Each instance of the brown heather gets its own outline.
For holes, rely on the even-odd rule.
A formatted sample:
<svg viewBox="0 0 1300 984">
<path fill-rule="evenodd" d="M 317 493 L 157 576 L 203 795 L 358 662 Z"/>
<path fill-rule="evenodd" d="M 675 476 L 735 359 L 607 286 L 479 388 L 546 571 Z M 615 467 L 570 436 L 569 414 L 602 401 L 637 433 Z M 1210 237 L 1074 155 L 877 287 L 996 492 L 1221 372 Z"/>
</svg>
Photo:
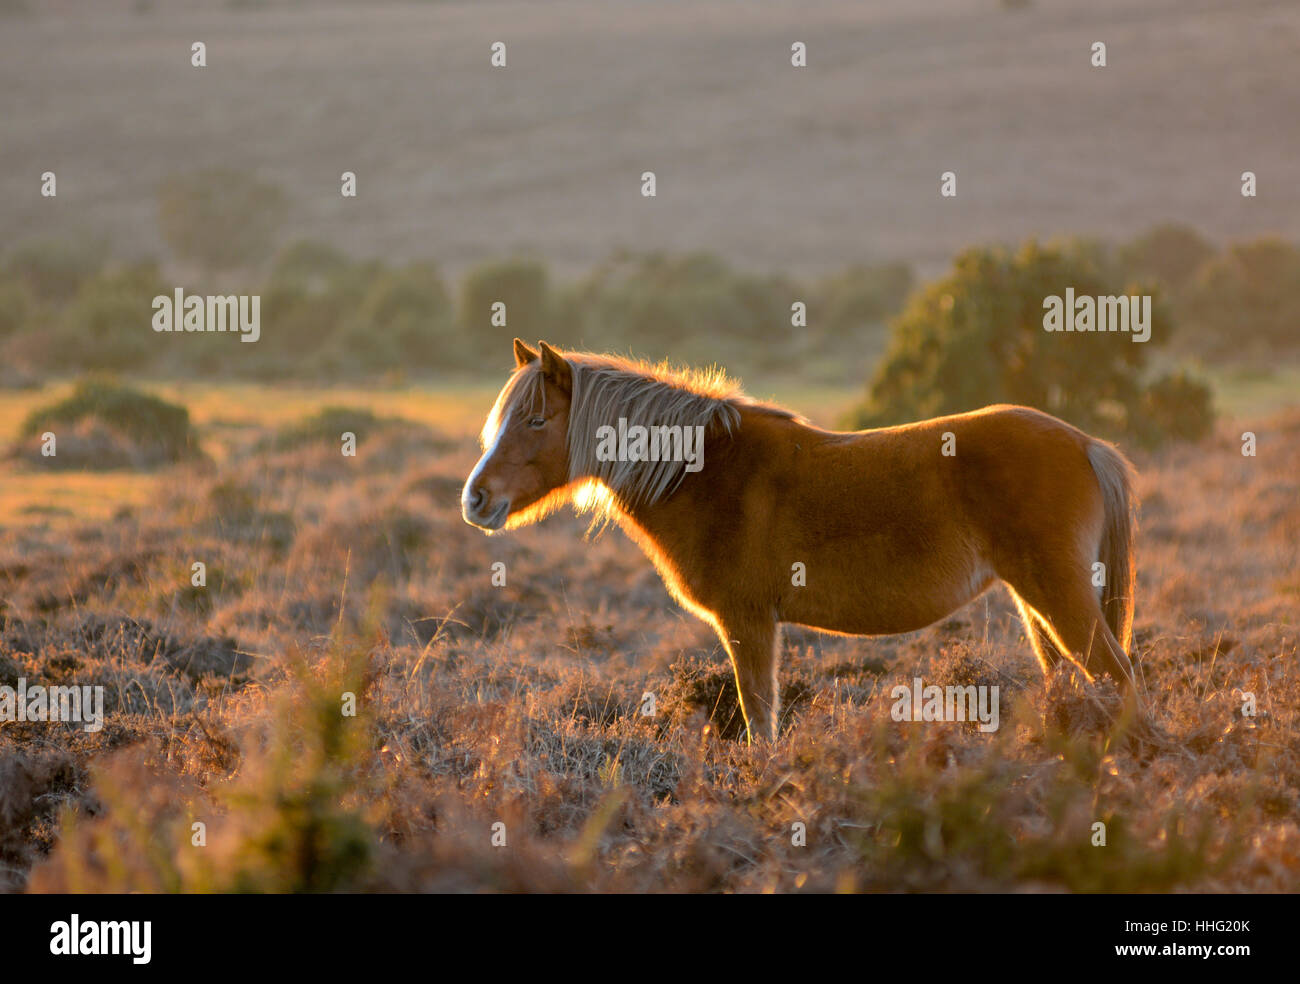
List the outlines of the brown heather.
<svg viewBox="0 0 1300 984">
<path fill-rule="evenodd" d="M 995 590 L 946 621 L 909 636 L 867 640 L 788 633 L 780 740 L 774 748 L 746 747 L 730 671 L 710 629 L 675 608 L 648 561 L 615 530 L 585 543 L 583 520 L 562 514 L 508 536 L 486 538 L 459 518 L 460 484 L 478 454 L 472 438 L 374 427 L 351 460 L 333 443 L 278 444 L 264 431 L 223 461 L 176 465 L 150 504 L 105 521 L 4 527 L 0 537 L 0 679 L 104 685 L 106 725 L 97 735 L 46 724 L 0 724 L 0 886 L 27 891 L 1294 891 L 1300 888 L 1300 686 L 1296 615 L 1300 592 L 1300 412 L 1248 424 L 1261 438 L 1258 458 L 1241 456 L 1238 426 L 1223 425 L 1209 441 L 1136 458 L 1141 496 L 1135 648 L 1158 733 L 1127 735 L 1109 682 L 1092 687 L 1061 673 L 1044 683 L 1008 598 Z M 929 683 L 997 683 L 1002 699 L 1002 729 L 988 736 L 962 724 L 896 724 L 888 691 L 920 674 Z M 207 562 L 208 588 L 188 587 L 191 561 Z M 1256 694 L 1259 716 L 1243 719 L 1241 691 Z M 357 717 L 340 715 L 342 692 L 357 694 Z M 508 846 L 491 846 L 491 824 L 505 822 Z M 491 587 L 493 562 L 506 563 L 507 586 Z M 195 821 L 206 823 L 207 847 L 190 846 Z M 1092 824 L 1107 823 L 1107 846 L 1092 847 Z M 791 846 L 793 823 L 806 824 L 807 847 Z M 656 715 L 639 714 L 644 691 L 655 694 Z"/>
</svg>

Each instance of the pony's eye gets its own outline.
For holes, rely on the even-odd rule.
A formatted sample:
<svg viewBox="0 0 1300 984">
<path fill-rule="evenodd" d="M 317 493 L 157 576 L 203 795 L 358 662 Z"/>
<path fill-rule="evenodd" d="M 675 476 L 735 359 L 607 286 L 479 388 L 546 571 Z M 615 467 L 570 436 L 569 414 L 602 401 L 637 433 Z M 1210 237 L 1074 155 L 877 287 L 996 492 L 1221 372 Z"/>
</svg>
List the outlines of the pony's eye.
<svg viewBox="0 0 1300 984">
<path fill-rule="evenodd" d="M 541 429 L 545 424 L 545 418 L 540 416 L 533 416 L 528 422 L 529 426 L 534 429 Z"/>
</svg>

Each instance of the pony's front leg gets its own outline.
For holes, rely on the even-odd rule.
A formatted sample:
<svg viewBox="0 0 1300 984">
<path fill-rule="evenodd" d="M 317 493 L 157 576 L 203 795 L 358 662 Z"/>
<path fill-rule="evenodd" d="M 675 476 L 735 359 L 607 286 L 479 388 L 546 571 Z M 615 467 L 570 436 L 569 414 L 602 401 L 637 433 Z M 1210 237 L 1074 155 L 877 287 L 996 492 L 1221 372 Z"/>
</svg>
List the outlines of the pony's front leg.
<svg viewBox="0 0 1300 984">
<path fill-rule="evenodd" d="M 718 624 L 719 634 L 732 662 L 750 745 L 757 741 L 775 741 L 777 736 L 779 705 L 778 673 L 779 669 L 778 647 L 779 625 L 773 620 L 727 619 Z"/>
</svg>

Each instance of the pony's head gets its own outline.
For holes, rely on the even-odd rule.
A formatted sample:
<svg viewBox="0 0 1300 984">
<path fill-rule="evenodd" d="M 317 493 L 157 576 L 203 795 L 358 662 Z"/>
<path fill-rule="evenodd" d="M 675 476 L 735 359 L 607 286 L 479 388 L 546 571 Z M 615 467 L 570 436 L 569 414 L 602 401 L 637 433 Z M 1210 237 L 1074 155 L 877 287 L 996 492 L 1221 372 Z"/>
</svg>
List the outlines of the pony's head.
<svg viewBox="0 0 1300 984">
<path fill-rule="evenodd" d="M 500 393 L 482 430 L 481 441 L 484 452 L 464 485 L 461 509 L 465 522 L 490 532 L 526 522 L 533 514 L 544 510 L 546 500 L 569 485 L 568 446 L 568 421 L 573 382 L 571 366 L 555 350 L 542 341 L 537 352 L 517 338 L 513 341 L 516 369 Z"/>
<path fill-rule="evenodd" d="M 515 369 L 492 408 L 480 436 L 484 453 L 466 482 L 461 498 L 464 520 L 489 532 L 524 526 L 567 502 L 602 519 L 618 518 L 622 510 L 654 505 L 674 493 L 686 476 L 703 468 L 704 440 L 730 435 L 739 424 L 741 407 L 756 407 L 763 412 L 791 416 L 779 408 L 752 403 L 720 369 L 697 372 L 650 365 L 613 356 L 579 352 L 559 353 L 542 341 L 535 352 L 517 338 L 514 343 Z M 639 432 L 646 438 L 646 446 L 617 448 L 617 435 Z"/>
</svg>

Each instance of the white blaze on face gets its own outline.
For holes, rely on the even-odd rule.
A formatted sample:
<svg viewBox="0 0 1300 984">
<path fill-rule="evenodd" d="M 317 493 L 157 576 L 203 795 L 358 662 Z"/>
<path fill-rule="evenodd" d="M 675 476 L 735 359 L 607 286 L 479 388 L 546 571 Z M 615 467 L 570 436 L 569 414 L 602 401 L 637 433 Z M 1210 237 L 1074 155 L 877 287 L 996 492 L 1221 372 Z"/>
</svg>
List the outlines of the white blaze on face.
<svg viewBox="0 0 1300 984">
<path fill-rule="evenodd" d="M 482 472 L 496 451 L 505 430 L 505 421 L 509 415 L 509 408 L 504 405 L 514 388 L 508 385 L 501 393 L 488 416 L 480 436 L 480 441 L 485 450 L 463 487 L 462 496 L 462 508 L 467 511 L 473 488 Z"/>
<path fill-rule="evenodd" d="M 504 427 L 497 427 L 492 437 L 489 445 L 471 473 L 464 486 L 462 494 L 462 507 L 467 509 L 471 496 L 471 490 L 475 485 L 481 473 L 488 463 L 497 449 L 501 435 L 504 431 Z"/>
</svg>

